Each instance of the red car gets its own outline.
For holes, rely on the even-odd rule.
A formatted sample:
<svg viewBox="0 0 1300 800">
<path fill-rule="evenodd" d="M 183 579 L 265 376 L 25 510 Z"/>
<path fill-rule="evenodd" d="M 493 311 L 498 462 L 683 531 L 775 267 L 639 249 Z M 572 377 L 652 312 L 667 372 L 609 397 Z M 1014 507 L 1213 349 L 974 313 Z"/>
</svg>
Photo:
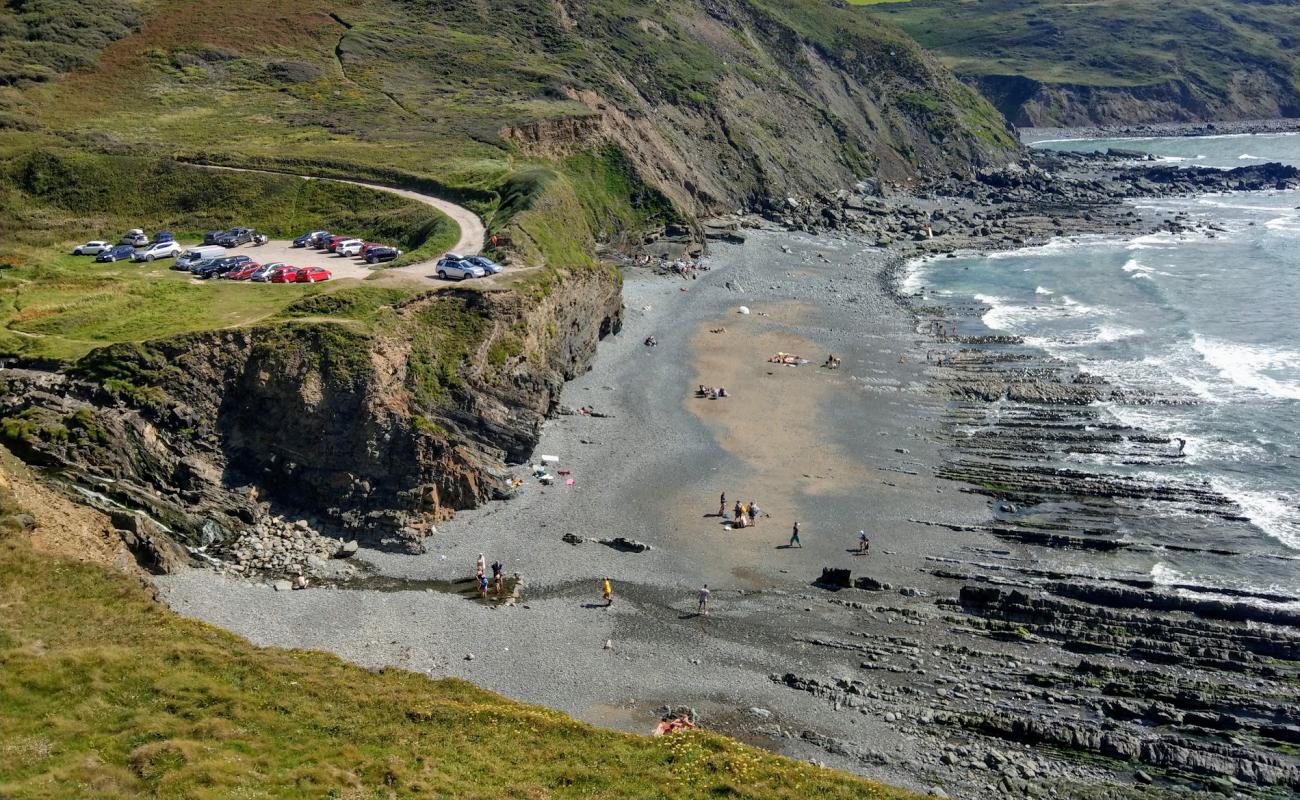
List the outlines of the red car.
<svg viewBox="0 0 1300 800">
<path fill-rule="evenodd" d="M 291 283 L 295 282 L 298 268 L 287 265 L 282 265 L 270 274 L 268 281 L 272 283 Z"/>
<path fill-rule="evenodd" d="M 322 268 L 314 267 L 308 267 L 297 270 L 295 281 L 298 283 L 312 283 L 329 280 L 332 277 L 330 271 Z"/>
<path fill-rule="evenodd" d="M 250 279 L 254 273 L 261 269 L 261 265 L 254 262 L 249 262 L 234 270 L 218 277 L 241 281 Z"/>
<path fill-rule="evenodd" d="M 343 241 L 354 237 L 343 235 L 334 235 L 322 240 L 322 245 L 327 252 L 335 252 L 337 245 Z"/>
<path fill-rule="evenodd" d="M 362 245 L 357 255 L 363 259 L 371 248 L 378 247 L 386 247 L 382 243 L 374 242 L 367 242 Z"/>
</svg>

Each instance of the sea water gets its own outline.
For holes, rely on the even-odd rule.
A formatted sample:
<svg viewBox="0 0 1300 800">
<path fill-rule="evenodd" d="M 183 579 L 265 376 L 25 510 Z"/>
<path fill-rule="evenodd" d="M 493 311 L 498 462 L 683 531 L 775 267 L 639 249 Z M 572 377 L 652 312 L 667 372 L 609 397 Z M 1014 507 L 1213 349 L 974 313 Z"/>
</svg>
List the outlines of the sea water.
<svg viewBox="0 0 1300 800">
<path fill-rule="evenodd" d="M 1225 169 L 1272 161 L 1300 166 L 1300 132 L 1261 134 L 1231 134 L 1173 138 L 1148 137 L 1109 139 L 1048 139 L 1035 142 L 1033 146 L 1045 149 L 1078 152 L 1104 152 L 1111 148 L 1149 153 L 1160 161 L 1178 165 L 1211 167 Z"/>
<path fill-rule="evenodd" d="M 1105 404 L 1104 413 L 1123 423 L 1186 441 L 1185 457 L 1146 471 L 1151 478 L 1206 485 L 1233 500 L 1254 536 L 1246 548 L 1260 557 L 1248 562 L 1170 557 L 1145 566 L 1158 581 L 1190 581 L 1261 591 L 1300 592 L 1300 427 L 1300 192 L 1267 191 L 1136 202 L 1158 220 L 1180 213 L 1221 230 L 1182 234 L 1163 233 L 1132 238 L 1084 237 L 1057 239 L 1046 245 L 976 257 L 931 260 L 914 264 L 906 288 L 924 288 L 954 302 L 974 300 L 988 306 L 981 320 L 990 330 L 1023 336 L 1027 344 L 1126 389 L 1192 401 L 1185 405 Z M 1199 151 L 1218 164 L 1233 150 L 1266 152 L 1300 165 L 1300 137 L 1268 137 L 1269 147 L 1241 143 L 1242 137 L 1215 137 L 1215 142 L 1199 139 L 1141 140 L 1141 147 L 1157 154 Z M 1198 547 L 1242 549 L 1242 541 L 1216 542 L 1215 526 L 1190 525 L 1171 534 L 1197 540 L 1180 542 Z M 1121 464 L 1092 463 L 1073 467 L 1124 473 Z M 1076 149 L 1112 146 L 1111 142 L 1074 142 Z M 1139 143 L 1123 140 L 1112 145 L 1133 148 Z"/>
</svg>

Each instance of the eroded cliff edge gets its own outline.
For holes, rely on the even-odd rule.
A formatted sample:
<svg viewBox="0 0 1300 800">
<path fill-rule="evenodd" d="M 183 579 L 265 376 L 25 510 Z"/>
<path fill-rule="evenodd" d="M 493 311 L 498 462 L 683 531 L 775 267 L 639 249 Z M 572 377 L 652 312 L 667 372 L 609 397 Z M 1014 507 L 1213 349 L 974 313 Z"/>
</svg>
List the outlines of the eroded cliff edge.
<svg viewBox="0 0 1300 800">
<path fill-rule="evenodd" d="M 269 514 L 300 516 L 387 547 L 419 552 L 428 524 L 511 491 L 503 466 L 527 459 L 564 382 L 587 368 L 600 338 L 618 330 L 623 316 L 619 278 L 612 270 L 594 269 L 570 272 L 549 292 L 449 290 L 427 292 L 374 308 L 374 295 L 363 289 L 306 299 L 295 311 L 304 319 L 96 350 L 67 371 L 7 370 L 0 408 L 5 443 L 25 458 L 128 507 L 144 509 L 189 546 L 221 545 Z M 348 320 L 351 303 L 364 318 Z M 331 321 L 314 321 L 327 310 Z"/>
</svg>

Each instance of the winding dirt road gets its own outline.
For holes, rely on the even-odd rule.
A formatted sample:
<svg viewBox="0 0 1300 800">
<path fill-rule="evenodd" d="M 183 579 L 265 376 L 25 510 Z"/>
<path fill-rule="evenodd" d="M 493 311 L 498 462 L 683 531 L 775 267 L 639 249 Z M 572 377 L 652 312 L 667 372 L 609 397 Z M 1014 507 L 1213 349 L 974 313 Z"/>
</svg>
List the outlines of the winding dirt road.
<svg viewBox="0 0 1300 800">
<path fill-rule="evenodd" d="M 433 273 L 437 261 L 444 253 L 440 253 L 430 259 L 400 267 L 371 267 L 358 258 L 344 258 L 311 249 L 293 248 L 289 240 L 273 240 L 264 245 L 249 249 L 248 253 L 258 252 L 258 262 L 283 261 L 299 266 L 319 266 L 330 270 L 335 278 L 366 278 L 374 274 L 381 274 L 385 277 L 405 277 L 423 281 L 441 283 Z M 477 255 L 483 250 L 486 234 L 486 228 L 481 218 L 469 209 L 427 194 L 368 182 L 317 176 L 296 175 L 303 180 L 328 180 L 355 185 L 392 194 L 428 205 L 452 219 L 459 228 L 460 236 L 450 251 L 463 255 Z M 191 164 L 200 168 L 279 175 L 294 175 L 286 172 L 201 164 Z"/>
</svg>

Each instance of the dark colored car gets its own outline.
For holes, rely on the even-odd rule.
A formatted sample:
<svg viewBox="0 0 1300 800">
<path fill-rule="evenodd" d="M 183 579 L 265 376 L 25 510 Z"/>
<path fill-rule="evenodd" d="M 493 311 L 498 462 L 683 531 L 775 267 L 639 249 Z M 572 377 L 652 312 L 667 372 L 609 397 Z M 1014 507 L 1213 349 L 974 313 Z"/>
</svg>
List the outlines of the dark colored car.
<svg viewBox="0 0 1300 800">
<path fill-rule="evenodd" d="M 131 260 L 135 252 L 135 246 L 124 244 L 114 245 L 111 249 L 101 251 L 96 257 L 96 262 L 113 262 L 125 260 Z"/>
<path fill-rule="evenodd" d="M 219 276 L 236 269 L 251 261 L 251 257 L 244 255 L 215 259 L 204 267 L 201 271 L 195 268 L 191 268 L 191 273 L 197 277 L 207 279 Z"/>
<path fill-rule="evenodd" d="M 402 251 L 394 247 L 386 246 L 376 246 L 367 250 L 365 257 L 366 263 L 370 264 L 391 261 L 402 255 Z"/>
<path fill-rule="evenodd" d="M 162 243 L 176 241 L 173 233 L 169 231 L 159 231 L 155 237 L 155 243 Z"/>
<path fill-rule="evenodd" d="M 329 280 L 331 278 L 331 274 L 328 270 L 317 267 L 306 267 L 296 271 L 294 281 L 298 283 L 312 283 Z"/>
<path fill-rule="evenodd" d="M 219 238 L 227 234 L 227 231 L 216 230 L 216 231 L 206 231 L 203 238 L 203 245 L 210 245 L 217 244 Z"/>
<path fill-rule="evenodd" d="M 249 280 L 255 272 L 261 268 L 261 265 L 255 262 L 247 262 L 224 274 L 217 276 L 225 279 L 238 281 Z"/>
<path fill-rule="evenodd" d="M 329 233 L 325 231 L 313 231 L 304 234 L 292 240 L 292 247 L 305 247 L 313 245 L 317 239 Z"/>
<path fill-rule="evenodd" d="M 183 271 L 187 271 L 197 275 L 197 271 L 216 261 L 218 259 L 204 259 L 188 265 L 178 262 L 172 264 L 171 269 Z"/>
<path fill-rule="evenodd" d="M 329 252 L 334 252 L 339 243 L 352 237 L 344 235 L 332 235 L 323 238 L 319 241 L 317 246 L 322 248 Z"/>
<path fill-rule="evenodd" d="M 214 243 L 221 246 L 229 248 L 252 242 L 256 231 L 250 228 L 240 227 L 236 227 L 218 236 Z"/>
<path fill-rule="evenodd" d="M 286 267 L 283 262 L 272 262 L 261 266 L 250 275 L 250 280 L 256 282 L 265 282 L 269 281 L 272 274 L 278 269 Z"/>
</svg>

